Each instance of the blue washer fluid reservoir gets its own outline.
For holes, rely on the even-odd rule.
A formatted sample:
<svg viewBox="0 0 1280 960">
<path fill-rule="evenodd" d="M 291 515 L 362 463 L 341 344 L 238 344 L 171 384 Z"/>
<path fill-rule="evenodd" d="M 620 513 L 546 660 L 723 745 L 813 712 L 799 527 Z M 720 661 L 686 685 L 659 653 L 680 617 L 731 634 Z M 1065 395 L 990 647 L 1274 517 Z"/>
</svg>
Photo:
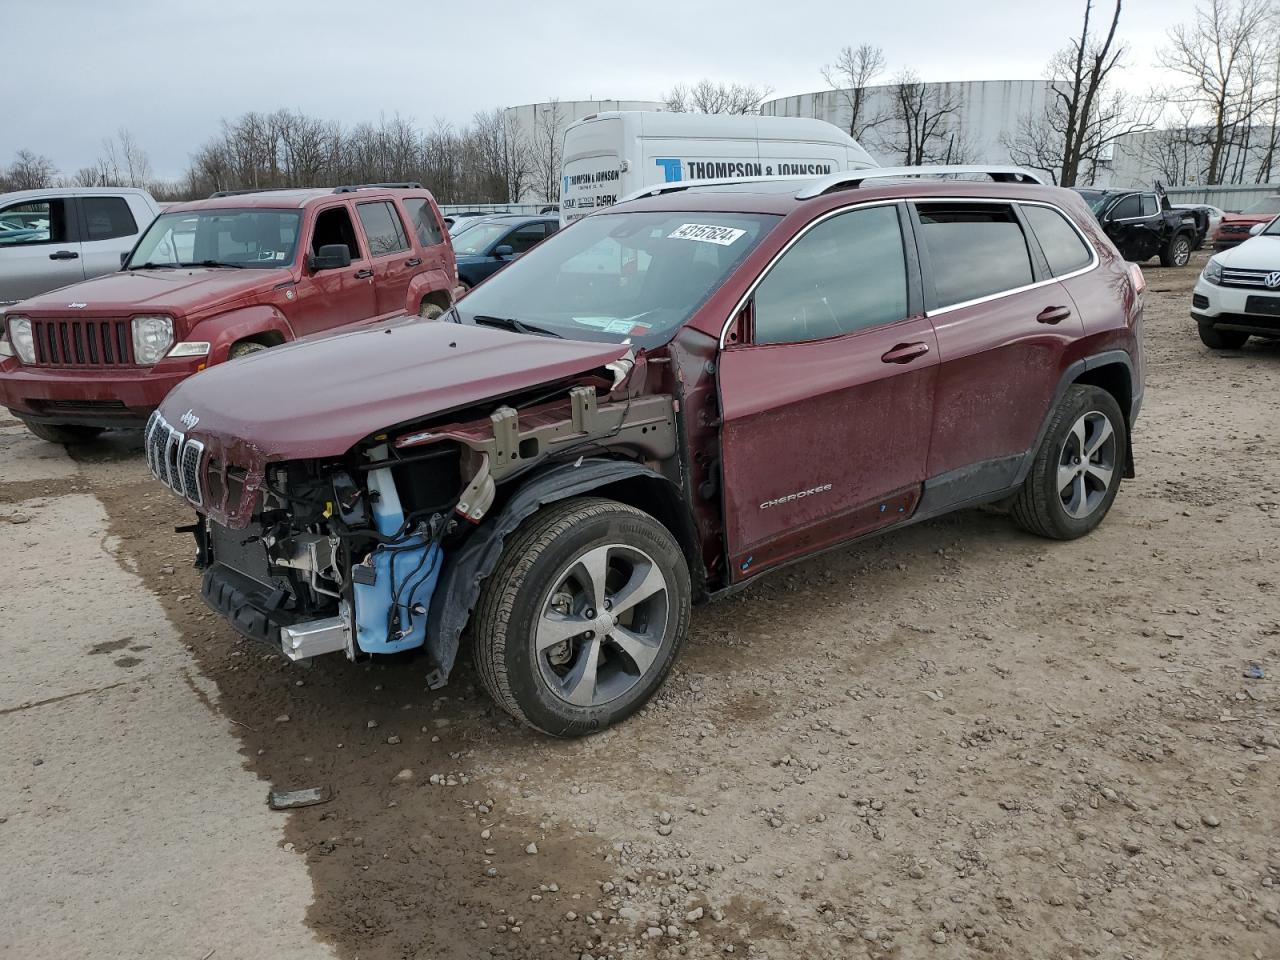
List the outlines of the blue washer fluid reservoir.
<svg viewBox="0 0 1280 960">
<path fill-rule="evenodd" d="M 368 568 L 356 572 L 353 585 L 356 637 L 360 649 L 369 653 L 394 653 L 422 647 L 426 636 L 426 613 L 414 613 L 414 607 L 428 609 L 439 575 L 442 557 L 440 547 L 417 534 L 394 546 L 380 545 L 371 555 L 372 578 Z M 396 535 L 404 521 L 404 514 L 390 469 L 370 471 L 368 480 L 375 526 L 385 536 Z M 377 460 L 386 456 L 386 447 L 370 451 Z M 398 610 L 398 626 L 393 626 L 392 607 Z"/>
</svg>

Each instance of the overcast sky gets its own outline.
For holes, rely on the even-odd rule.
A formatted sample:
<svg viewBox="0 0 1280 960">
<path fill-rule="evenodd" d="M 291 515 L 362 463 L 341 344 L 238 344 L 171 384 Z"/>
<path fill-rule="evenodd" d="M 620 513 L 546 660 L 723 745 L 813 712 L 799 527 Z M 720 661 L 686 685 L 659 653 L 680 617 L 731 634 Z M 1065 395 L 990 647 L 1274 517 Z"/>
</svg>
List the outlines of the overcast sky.
<svg viewBox="0 0 1280 960">
<path fill-rule="evenodd" d="M 286 107 L 349 124 L 397 113 L 429 126 L 438 117 L 464 124 L 476 110 L 552 99 L 659 99 L 674 83 L 705 78 L 770 84 L 779 96 L 823 89 L 820 69 L 843 45 L 870 42 L 883 46 L 890 72 L 910 65 L 927 81 L 1041 78 L 1046 60 L 1078 27 L 1084 0 L 985 0 L 964 4 L 941 0 L 889 3 L 800 0 L 742 0 L 680 3 L 486 0 L 448 3 L 402 0 L 0 0 L 4 88 L 0 96 L 0 165 L 23 147 L 48 155 L 66 174 L 95 161 L 104 138 L 125 126 L 147 151 L 157 176 L 177 177 L 186 167 L 189 154 L 215 131 L 221 118 Z M 1191 18 L 1195 0 L 1126 0 L 1120 33 L 1131 48 L 1124 83 L 1143 92 L 1159 77 L 1152 61 L 1169 25 Z"/>
</svg>

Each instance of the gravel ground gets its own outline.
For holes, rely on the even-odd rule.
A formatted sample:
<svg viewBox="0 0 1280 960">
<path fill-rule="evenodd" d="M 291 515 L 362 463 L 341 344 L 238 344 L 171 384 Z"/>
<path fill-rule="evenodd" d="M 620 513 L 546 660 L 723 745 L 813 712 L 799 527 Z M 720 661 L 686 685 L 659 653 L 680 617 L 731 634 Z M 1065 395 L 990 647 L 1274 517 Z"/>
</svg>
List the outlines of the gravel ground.
<svg viewBox="0 0 1280 960">
<path fill-rule="evenodd" d="M 976 511 L 941 519 L 794 567 L 730 599 L 695 611 L 690 643 L 660 697 L 624 726 L 582 741 L 554 742 L 513 725 L 480 694 L 468 664 L 440 695 L 426 691 L 419 662 L 355 666 L 336 658 L 303 670 L 237 637 L 201 606 L 187 542 L 169 531 L 189 515 L 147 476 L 134 437 L 115 435 L 78 454 L 78 485 L 101 500 L 121 563 L 140 573 L 211 683 L 248 769 L 277 788 L 331 786 L 332 801 L 280 816 L 283 844 L 308 870 L 315 896 L 305 918 L 323 948 L 345 958 L 807 957 L 1207 958 L 1280 956 L 1280 731 L 1275 678 L 1280 675 L 1280 487 L 1276 395 L 1280 348 L 1254 341 L 1243 351 L 1212 355 L 1200 346 L 1185 311 L 1203 255 L 1183 271 L 1149 266 L 1147 402 L 1135 435 L 1138 479 L 1126 482 L 1108 519 L 1092 537 L 1061 545 L 1022 535 L 1003 517 Z M 37 512 L 58 499 L 58 482 L 18 482 L 6 462 L 0 510 Z M 164 749 L 138 741 L 140 755 Z"/>
</svg>

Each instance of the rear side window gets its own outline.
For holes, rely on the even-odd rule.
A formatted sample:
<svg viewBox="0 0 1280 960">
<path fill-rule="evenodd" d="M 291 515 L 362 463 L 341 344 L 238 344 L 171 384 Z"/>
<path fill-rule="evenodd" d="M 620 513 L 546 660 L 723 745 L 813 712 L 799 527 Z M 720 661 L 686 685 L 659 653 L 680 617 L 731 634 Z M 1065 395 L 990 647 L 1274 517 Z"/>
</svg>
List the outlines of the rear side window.
<svg viewBox="0 0 1280 960">
<path fill-rule="evenodd" d="M 754 301 L 754 343 L 779 343 L 807 341 L 839 336 L 904 319 L 907 314 L 907 277 L 900 222 L 895 206 L 881 206 L 841 214 L 821 223 L 802 236 L 774 266 L 756 289 Z"/>
<path fill-rule="evenodd" d="M 369 243 L 371 255 L 375 257 L 383 256 L 409 249 L 409 243 L 399 217 L 390 203 L 383 201 L 358 204 L 357 211 Z"/>
<path fill-rule="evenodd" d="M 922 228 L 923 240 L 928 253 L 938 308 L 1001 293 L 1031 284 L 1034 279 L 1027 242 L 1011 207 L 1003 204 L 920 204 L 917 208 Z"/>
<path fill-rule="evenodd" d="M 1142 195 L 1141 199 L 1142 209 L 1142 216 L 1147 217 L 1154 216 L 1158 213 L 1159 207 L 1156 196 L 1152 195 Z"/>
<path fill-rule="evenodd" d="M 1082 268 L 1092 261 L 1092 250 L 1062 214 L 1051 208 L 1042 206 L 1024 205 L 1021 209 L 1047 260 L 1052 274 L 1056 277 Z"/>
<path fill-rule="evenodd" d="M 126 200 L 122 197 L 104 196 L 85 196 L 80 199 L 85 228 L 84 240 L 89 241 L 105 240 L 133 235 L 137 232 L 137 225 Z"/>
<path fill-rule="evenodd" d="M 419 243 L 424 246 L 429 246 L 443 242 L 443 234 L 430 203 L 426 200 L 421 198 L 409 198 L 402 201 L 417 236 Z"/>
<path fill-rule="evenodd" d="M 13 204 L 0 210 L 0 248 L 8 247 L 67 242 L 70 237 L 67 214 L 68 206 L 67 201 L 62 199 L 49 199 Z"/>
</svg>

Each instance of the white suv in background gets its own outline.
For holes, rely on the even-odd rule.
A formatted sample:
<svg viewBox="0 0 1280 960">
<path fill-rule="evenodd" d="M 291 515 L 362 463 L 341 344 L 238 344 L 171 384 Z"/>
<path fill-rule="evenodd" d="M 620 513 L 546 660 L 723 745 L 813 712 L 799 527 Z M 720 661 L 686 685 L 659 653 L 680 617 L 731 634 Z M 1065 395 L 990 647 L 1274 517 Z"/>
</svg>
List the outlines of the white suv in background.
<svg viewBox="0 0 1280 960">
<path fill-rule="evenodd" d="M 1252 229 L 1254 236 L 1239 245 L 1217 253 L 1208 261 L 1194 289 L 1191 314 L 1198 324 L 1200 338 L 1205 345 L 1214 349 L 1239 349 L 1253 335 L 1280 339 L 1280 216 L 1265 225 L 1259 224 Z"/>
<path fill-rule="evenodd" d="M 49 188 L 0 194 L 0 306 L 11 303 L 120 269 L 122 253 L 127 253 L 159 212 L 159 206 L 149 193 L 142 189 L 113 187 L 105 188 Z"/>
</svg>

